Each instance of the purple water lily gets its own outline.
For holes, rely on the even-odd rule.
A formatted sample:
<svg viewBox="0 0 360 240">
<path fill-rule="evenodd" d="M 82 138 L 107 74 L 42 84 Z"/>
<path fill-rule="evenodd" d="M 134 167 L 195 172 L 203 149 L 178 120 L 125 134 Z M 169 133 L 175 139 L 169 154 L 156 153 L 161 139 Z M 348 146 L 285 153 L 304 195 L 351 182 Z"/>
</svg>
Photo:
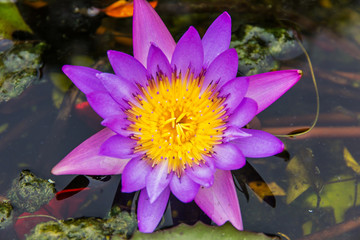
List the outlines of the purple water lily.
<svg viewBox="0 0 360 240">
<path fill-rule="evenodd" d="M 160 221 L 166 207 L 170 192 L 183 202 L 194 201 L 219 226 L 229 220 L 239 231 L 243 229 L 241 214 L 233 180 L 230 170 L 239 169 L 245 164 L 245 157 L 266 157 L 282 152 L 284 145 L 279 139 L 263 131 L 243 128 L 247 123 L 257 114 L 266 108 L 297 82 L 301 76 L 301 70 L 289 70 L 272 72 L 246 77 L 236 77 L 238 66 L 238 57 L 235 49 L 229 49 L 231 34 L 231 19 L 227 12 L 220 15 L 211 25 L 201 39 L 195 28 L 190 27 L 176 44 L 163 22 L 150 5 L 145 0 L 134 0 L 133 37 L 134 57 L 117 51 L 109 51 L 108 56 L 115 74 L 103 73 L 90 68 L 78 66 L 64 66 L 63 71 L 86 96 L 93 109 L 104 119 L 102 123 L 106 128 L 91 137 L 77 147 L 52 169 L 52 174 L 76 174 L 99 175 L 122 174 L 122 192 L 140 191 L 137 212 L 139 230 L 143 232 L 153 232 Z"/>
</svg>

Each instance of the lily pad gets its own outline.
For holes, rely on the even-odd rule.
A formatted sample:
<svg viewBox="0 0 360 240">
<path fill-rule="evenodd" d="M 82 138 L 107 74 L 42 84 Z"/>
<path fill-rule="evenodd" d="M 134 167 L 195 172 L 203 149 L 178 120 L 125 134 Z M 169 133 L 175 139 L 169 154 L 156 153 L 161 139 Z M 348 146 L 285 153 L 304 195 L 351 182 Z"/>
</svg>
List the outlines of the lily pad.
<svg viewBox="0 0 360 240">
<path fill-rule="evenodd" d="M 278 239 L 276 238 L 269 237 L 261 233 L 256 233 L 236 230 L 231 224 L 227 223 L 220 227 L 210 226 L 204 224 L 199 222 L 192 226 L 181 224 L 179 226 L 166 230 L 159 231 L 151 234 L 145 234 L 138 231 L 133 235 L 132 240 L 149 240 L 153 239 L 160 240 L 170 239 L 175 240 L 191 239 L 204 240 L 220 239 L 225 240 L 267 240 Z"/>
</svg>

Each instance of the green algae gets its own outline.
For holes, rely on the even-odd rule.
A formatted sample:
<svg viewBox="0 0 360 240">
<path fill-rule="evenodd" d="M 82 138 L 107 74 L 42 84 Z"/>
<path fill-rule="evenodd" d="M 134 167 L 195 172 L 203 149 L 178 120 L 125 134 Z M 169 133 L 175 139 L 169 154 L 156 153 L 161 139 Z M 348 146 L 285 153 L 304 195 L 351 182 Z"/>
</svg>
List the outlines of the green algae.
<svg viewBox="0 0 360 240">
<path fill-rule="evenodd" d="M 2 52 L 0 50 L 0 102 L 7 101 L 13 98 L 18 96 L 34 81 L 38 79 L 40 74 L 39 70 L 42 66 L 41 54 L 42 54 L 45 48 L 45 43 L 41 42 L 34 43 L 30 42 L 18 42 L 8 49 Z"/>
<path fill-rule="evenodd" d="M 38 210 L 41 206 L 47 203 L 54 197 L 55 189 L 54 184 L 46 180 L 36 177 L 34 174 L 27 170 L 21 172 L 19 177 L 13 180 L 12 186 L 10 190 L 8 191 L 7 196 L 14 207 L 29 212 L 34 212 Z"/>
<path fill-rule="evenodd" d="M 0 203 L 0 230 L 5 228 L 11 224 L 13 219 L 13 208 L 9 201 L 3 201 L 1 202 Z"/>
<path fill-rule="evenodd" d="M 302 53 L 298 46 L 295 38 L 291 32 L 282 28 L 263 28 L 256 26 L 246 25 L 233 35 L 230 47 L 236 49 L 239 57 L 239 75 L 252 75 L 279 69 L 280 65 L 279 60 L 289 59 Z"/>
<path fill-rule="evenodd" d="M 91 239 L 95 240 L 110 239 L 129 239 L 137 227 L 137 220 L 127 212 L 121 211 L 119 207 L 113 207 L 108 215 L 108 217 L 103 219 L 102 218 L 88 217 L 55 221 L 50 221 L 38 224 L 25 239 L 30 240 L 41 240 L 74 239 Z"/>
</svg>

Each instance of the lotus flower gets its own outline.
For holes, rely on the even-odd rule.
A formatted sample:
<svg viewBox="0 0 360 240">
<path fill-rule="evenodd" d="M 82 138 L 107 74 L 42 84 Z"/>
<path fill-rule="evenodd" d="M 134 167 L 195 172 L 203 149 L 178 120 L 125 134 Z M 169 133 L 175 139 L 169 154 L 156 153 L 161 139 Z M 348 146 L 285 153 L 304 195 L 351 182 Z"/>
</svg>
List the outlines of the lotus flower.
<svg viewBox="0 0 360 240">
<path fill-rule="evenodd" d="M 202 39 L 194 27 L 190 27 L 176 44 L 163 22 L 149 3 L 144 0 L 134 0 L 133 35 L 134 57 L 121 52 L 110 50 L 107 54 L 115 74 L 103 73 L 91 68 L 79 66 L 64 66 L 63 71 L 86 96 L 93 109 L 104 119 L 101 124 L 107 127 L 91 137 L 77 147 L 52 169 L 53 174 L 75 174 L 98 175 L 122 174 L 122 192 L 140 191 L 137 212 L 139 231 L 152 233 L 160 221 L 171 193 L 184 203 L 194 201 L 216 224 L 221 225 L 229 221 L 239 230 L 243 229 L 240 210 L 231 171 L 242 167 L 245 163 L 245 157 L 267 157 L 281 152 L 285 146 L 280 140 L 268 133 L 258 130 L 248 129 L 244 127 L 254 116 L 265 109 L 298 81 L 301 76 L 301 70 L 289 70 L 272 72 L 246 77 L 236 77 L 238 66 L 238 57 L 235 49 L 229 49 L 231 34 L 231 19 L 228 13 L 224 12 L 211 24 Z"/>
</svg>

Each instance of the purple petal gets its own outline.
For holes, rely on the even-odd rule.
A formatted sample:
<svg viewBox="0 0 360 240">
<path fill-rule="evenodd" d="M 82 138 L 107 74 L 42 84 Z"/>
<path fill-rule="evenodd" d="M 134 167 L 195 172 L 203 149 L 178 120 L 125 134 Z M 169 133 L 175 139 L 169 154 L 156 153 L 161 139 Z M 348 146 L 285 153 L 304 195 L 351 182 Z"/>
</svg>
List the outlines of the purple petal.
<svg viewBox="0 0 360 240">
<path fill-rule="evenodd" d="M 122 192 L 133 192 L 145 188 L 146 184 L 146 178 L 152 169 L 151 165 L 147 162 L 139 157 L 135 158 L 134 158 L 128 162 L 123 171 L 121 179 L 122 187 Z"/>
<path fill-rule="evenodd" d="M 244 98 L 240 104 L 238 106 L 233 112 L 228 119 L 228 124 L 231 126 L 240 127 L 240 128 L 244 126 L 252 120 L 256 114 L 257 110 L 257 103 L 253 100 L 249 98 Z"/>
<path fill-rule="evenodd" d="M 153 168 L 151 172 L 147 175 L 146 182 L 146 186 L 147 192 L 150 198 L 151 203 L 155 201 L 163 191 L 169 184 L 171 180 L 173 173 L 169 173 L 168 170 L 168 162 L 166 161 L 161 161 L 158 165 Z"/>
<path fill-rule="evenodd" d="M 251 137 L 251 134 L 245 132 L 241 129 L 237 127 L 232 127 L 230 126 L 229 128 L 228 126 L 223 135 L 224 139 L 223 142 L 228 142 L 234 140 L 238 138 Z"/>
<path fill-rule="evenodd" d="M 173 176 L 171 181 L 170 182 L 170 188 L 172 193 L 181 201 L 186 203 L 189 202 L 193 201 L 200 187 L 200 185 L 196 183 L 192 180 L 185 174 L 183 174 L 180 178 L 176 176 Z"/>
<path fill-rule="evenodd" d="M 208 187 L 212 185 L 214 180 L 214 174 L 215 170 L 213 166 L 211 165 L 209 166 L 205 164 L 198 165 L 194 163 L 192 167 L 188 167 L 185 169 L 186 175 L 190 177 L 193 181 L 203 186 Z"/>
<path fill-rule="evenodd" d="M 100 150 L 99 154 L 117 158 L 130 158 L 134 156 L 134 148 L 136 145 L 136 141 L 128 137 L 126 137 L 119 135 L 114 135 L 105 141 L 100 148 Z"/>
<path fill-rule="evenodd" d="M 159 48 L 152 44 L 150 48 L 149 53 L 147 60 L 147 72 L 155 78 L 159 70 L 164 74 L 170 79 L 171 78 L 172 70 L 171 66 L 168 60 L 164 54 Z"/>
<path fill-rule="evenodd" d="M 203 59 L 204 55 L 203 48 L 200 37 L 197 31 L 194 27 L 190 27 L 187 32 L 183 35 L 177 44 L 172 57 L 171 64 L 172 68 L 177 70 L 177 72 L 181 72 L 184 76 L 189 68 L 194 72 L 195 78 L 201 72 L 203 64 Z"/>
<path fill-rule="evenodd" d="M 229 48 L 231 39 L 231 19 L 230 15 L 226 12 L 222 13 L 211 25 L 208 29 L 203 37 L 202 42 L 204 50 L 204 62 L 206 67 L 221 53 Z"/>
<path fill-rule="evenodd" d="M 277 71 L 265 73 L 249 76 L 249 87 L 247 92 L 246 97 L 253 99 L 257 102 L 258 106 L 257 114 L 262 111 L 275 101 L 281 96 L 289 89 L 301 78 L 302 74 L 302 70 L 285 70 L 281 71 Z"/>
<path fill-rule="evenodd" d="M 110 50 L 106 53 L 108 53 L 108 57 L 113 69 L 115 73 L 115 74 L 128 81 L 134 83 L 139 83 L 144 86 L 147 82 L 147 72 L 145 68 L 138 60 L 131 56 L 127 54 L 120 52 L 112 50 Z"/>
<path fill-rule="evenodd" d="M 141 190 L 140 196 L 139 198 L 137 211 L 138 223 L 139 231 L 146 233 L 150 233 L 154 231 L 161 219 L 166 208 L 170 193 L 170 189 L 167 187 L 154 202 L 151 202 L 146 190 L 146 189 Z"/>
<path fill-rule="evenodd" d="M 233 170 L 241 168 L 245 165 L 246 161 L 244 156 L 241 150 L 237 145 L 230 143 L 224 143 L 222 144 L 216 145 L 214 146 L 215 156 L 215 167 L 219 169 L 226 170 Z"/>
<path fill-rule="evenodd" d="M 238 68 L 238 57 L 237 53 L 235 49 L 228 49 L 217 56 L 207 69 L 205 74 L 204 87 L 206 88 L 210 82 L 218 82 L 218 86 L 220 87 L 230 80 L 234 79 L 236 76 Z"/>
<path fill-rule="evenodd" d="M 126 119 L 126 115 L 124 114 L 120 115 L 117 115 L 108 117 L 101 122 L 102 125 L 107 127 L 109 128 L 120 135 L 127 137 L 134 133 L 133 132 L 126 130 L 131 123 L 131 122 Z"/>
<path fill-rule="evenodd" d="M 232 143 L 236 144 L 241 150 L 245 157 L 252 157 L 256 158 L 272 156 L 279 153 L 283 151 L 284 147 L 283 143 L 276 137 L 266 132 L 258 130 L 248 129 L 242 129 L 243 131 L 252 135 L 251 137 L 235 139 Z"/>
<path fill-rule="evenodd" d="M 239 204 L 232 176 L 230 171 L 220 170 L 215 171 L 215 179 L 214 183 L 211 187 L 207 188 L 201 187 L 195 199 L 195 201 L 200 208 L 218 225 L 222 225 L 227 221 L 231 222 L 233 226 L 239 230 L 243 230 L 243 226 L 242 221 Z"/>
<path fill-rule="evenodd" d="M 124 115 L 120 105 L 106 92 L 94 92 L 87 95 L 87 99 L 90 105 L 94 110 L 97 114 L 98 114 L 104 119 L 105 119 L 112 116 L 118 116 L 120 117 Z"/>
<path fill-rule="evenodd" d="M 226 97 L 226 99 L 224 103 L 226 105 L 227 111 L 228 113 L 232 113 L 241 102 L 243 99 L 246 93 L 248 88 L 249 80 L 247 77 L 238 77 L 228 82 L 221 87 L 220 92 L 220 97 Z"/>
<path fill-rule="evenodd" d="M 101 73 L 100 71 L 91 68 L 80 66 L 63 65 L 62 70 L 71 80 L 83 93 L 88 94 L 95 91 L 97 92 L 100 91 L 105 91 L 105 89 L 102 85 L 100 81 L 96 78 L 96 74 Z"/>
<path fill-rule="evenodd" d="M 167 28 L 158 15 L 148 2 L 143 0 L 134 0 L 133 28 L 133 41 L 134 57 L 138 60 L 145 66 L 147 66 L 147 57 L 151 43 L 153 43 L 160 48 L 167 58 L 170 61 L 176 45 L 174 40 Z"/>
<path fill-rule="evenodd" d="M 117 102 L 123 106 L 126 107 L 129 101 L 131 101 L 135 104 L 136 103 L 133 96 L 135 94 L 136 96 L 139 91 L 135 84 L 131 83 L 116 75 L 107 73 L 101 73 L 103 74 L 98 74 L 97 76 L 101 81 L 104 86 L 109 93 L 115 100 Z"/>
<path fill-rule="evenodd" d="M 107 128 L 105 128 L 89 138 L 82 143 L 71 152 L 54 167 L 51 172 L 55 175 L 73 174 L 96 175 L 106 175 L 121 174 L 123 170 L 129 159 L 121 159 L 103 156 L 98 154 L 101 146 L 104 142 L 115 134 L 114 132 Z"/>
</svg>

